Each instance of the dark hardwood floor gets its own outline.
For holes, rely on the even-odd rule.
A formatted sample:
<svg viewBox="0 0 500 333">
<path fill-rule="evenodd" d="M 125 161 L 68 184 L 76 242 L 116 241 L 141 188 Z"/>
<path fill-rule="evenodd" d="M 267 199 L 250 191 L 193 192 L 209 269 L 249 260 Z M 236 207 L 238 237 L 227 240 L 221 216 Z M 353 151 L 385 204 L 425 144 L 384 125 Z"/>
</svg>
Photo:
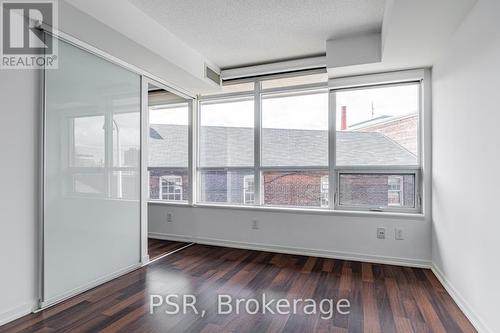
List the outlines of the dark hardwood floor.
<svg viewBox="0 0 500 333">
<path fill-rule="evenodd" d="M 382 332 L 476 332 L 430 270 L 338 260 L 199 245 L 193 245 L 144 267 L 39 313 L 26 316 L 0 328 L 0 332 L 216 332 Z M 226 294 L 236 298 L 261 298 L 264 292 L 268 299 L 311 299 L 319 301 L 324 298 L 338 299 L 347 298 L 351 303 L 349 316 L 335 312 L 331 319 L 321 319 L 320 314 L 310 315 L 299 311 L 295 314 L 248 314 L 243 311 L 239 314 L 217 315 L 217 294 Z M 175 294 L 194 294 L 197 298 L 196 306 L 207 311 L 205 316 L 196 315 L 191 311 L 186 315 L 168 315 L 164 311 L 173 307 L 159 307 L 150 315 L 150 297 L 154 294 L 162 295 Z"/>
<path fill-rule="evenodd" d="M 163 240 L 148 238 L 148 251 L 150 259 L 151 260 L 155 259 L 163 255 L 176 250 L 180 248 L 189 244 L 190 243 L 179 242 L 173 241 Z"/>
</svg>

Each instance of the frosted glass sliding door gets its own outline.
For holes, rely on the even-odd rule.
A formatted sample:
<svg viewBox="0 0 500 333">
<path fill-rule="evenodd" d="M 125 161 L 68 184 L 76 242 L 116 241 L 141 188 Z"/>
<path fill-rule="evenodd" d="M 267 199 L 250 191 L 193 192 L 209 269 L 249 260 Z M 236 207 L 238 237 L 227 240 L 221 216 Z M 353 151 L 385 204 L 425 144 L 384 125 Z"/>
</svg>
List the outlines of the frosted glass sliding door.
<svg viewBox="0 0 500 333">
<path fill-rule="evenodd" d="M 140 123 L 141 91 L 140 76 L 88 52 L 59 40 L 58 69 L 46 69 L 45 76 L 43 222 L 42 306 L 47 305 L 104 281 L 140 264 Z"/>
</svg>

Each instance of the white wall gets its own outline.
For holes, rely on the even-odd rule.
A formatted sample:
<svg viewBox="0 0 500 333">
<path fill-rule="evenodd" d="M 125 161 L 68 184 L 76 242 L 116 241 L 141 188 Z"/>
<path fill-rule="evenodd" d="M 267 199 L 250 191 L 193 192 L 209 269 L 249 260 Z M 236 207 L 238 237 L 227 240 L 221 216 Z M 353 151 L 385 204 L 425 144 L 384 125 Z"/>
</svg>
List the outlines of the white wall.
<svg viewBox="0 0 500 333">
<path fill-rule="evenodd" d="M 471 319 L 482 332 L 500 332 L 499 302 L 500 298 L 500 268 L 498 264 L 500 251 L 500 214 L 498 209 L 500 197 L 500 90 L 500 21 L 498 17 L 500 6 L 499 0 L 480 0 L 456 33 L 450 47 L 434 67 L 433 75 L 433 259 L 436 269 Z"/>
<path fill-rule="evenodd" d="M 38 145 L 38 86 L 37 71 L 28 70 L 0 70 L 0 153 L 2 165 L 0 175 L 0 259 L 1 266 L 0 275 L 0 325 L 8 320 L 31 310 L 34 304 L 36 293 L 36 260 L 37 238 L 35 221 L 37 216 L 38 174 L 37 159 Z"/>
<path fill-rule="evenodd" d="M 387 217 L 367 217 L 362 214 L 346 215 L 334 215 L 261 211 L 242 209 L 191 207 L 185 207 L 157 204 L 149 204 L 149 233 L 154 237 L 192 241 L 201 243 L 270 250 L 279 252 L 296 253 L 331 257 L 422 266 L 429 265 L 431 256 L 430 241 L 430 223 L 421 218 Z M 376 238 L 376 227 L 386 227 L 387 237 L 384 241 Z M 394 227 L 404 228 L 405 240 L 394 240 Z M 257 219 L 260 227 L 257 231 L 251 228 L 253 219 Z M 166 212 L 172 212 L 173 223 L 167 223 Z"/>
</svg>

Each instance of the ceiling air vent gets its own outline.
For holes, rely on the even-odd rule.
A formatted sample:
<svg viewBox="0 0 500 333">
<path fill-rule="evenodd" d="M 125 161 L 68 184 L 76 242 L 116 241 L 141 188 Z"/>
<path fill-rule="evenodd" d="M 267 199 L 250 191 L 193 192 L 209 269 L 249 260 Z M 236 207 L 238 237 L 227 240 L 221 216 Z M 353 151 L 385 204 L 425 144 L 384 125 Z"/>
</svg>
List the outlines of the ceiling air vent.
<svg viewBox="0 0 500 333">
<path fill-rule="evenodd" d="M 209 67 L 207 66 L 205 66 L 205 77 L 207 78 L 219 86 L 221 85 L 221 78 L 220 74 L 215 71 Z"/>
</svg>

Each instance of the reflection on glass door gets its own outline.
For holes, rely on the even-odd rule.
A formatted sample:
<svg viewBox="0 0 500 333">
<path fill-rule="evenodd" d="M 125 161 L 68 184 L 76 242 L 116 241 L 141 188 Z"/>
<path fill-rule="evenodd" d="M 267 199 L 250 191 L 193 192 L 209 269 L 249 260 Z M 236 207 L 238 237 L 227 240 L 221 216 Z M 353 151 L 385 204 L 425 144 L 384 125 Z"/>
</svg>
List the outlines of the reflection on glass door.
<svg viewBox="0 0 500 333">
<path fill-rule="evenodd" d="M 42 305 L 47 305 L 137 266 L 140 261 L 140 99 L 141 93 L 140 76 L 72 45 L 59 41 L 59 68 L 45 70 L 46 107 L 45 112 L 45 153 L 43 241 L 43 282 Z"/>
</svg>

